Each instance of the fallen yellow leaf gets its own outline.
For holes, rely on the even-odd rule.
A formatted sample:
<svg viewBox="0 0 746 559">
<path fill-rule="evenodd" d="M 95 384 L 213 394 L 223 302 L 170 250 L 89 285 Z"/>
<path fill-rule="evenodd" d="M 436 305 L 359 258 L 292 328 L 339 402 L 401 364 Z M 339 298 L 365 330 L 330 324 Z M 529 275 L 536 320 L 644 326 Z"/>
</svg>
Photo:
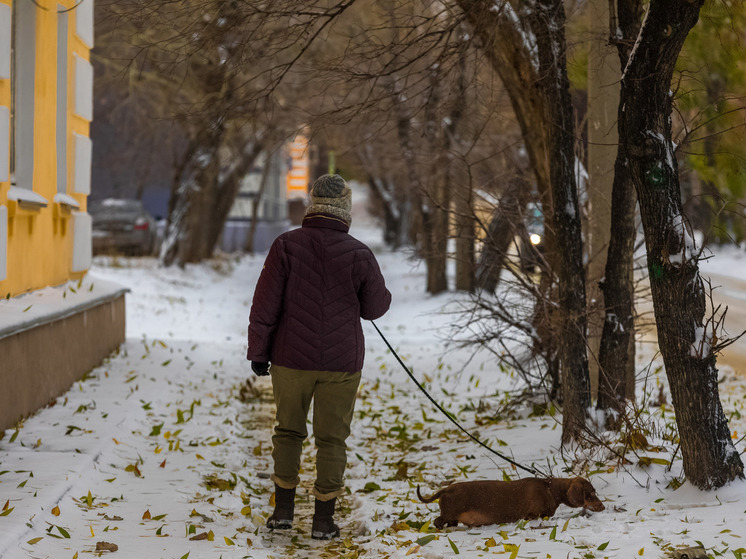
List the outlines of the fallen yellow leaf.
<svg viewBox="0 0 746 559">
<path fill-rule="evenodd" d="M 56 506 L 52 509 L 51 513 L 55 516 L 57 517 L 60 516 L 60 510 L 58 506 Z"/>
<path fill-rule="evenodd" d="M 149 510 L 149 509 L 143 513 L 142 518 L 144 520 L 150 520 L 151 518 L 151 514 Z"/>
<path fill-rule="evenodd" d="M 407 555 L 407 556 L 417 552 L 420 548 L 420 545 L 415 544 L 412 548 L 409 549 L 405 555 Z"/>
</svg>

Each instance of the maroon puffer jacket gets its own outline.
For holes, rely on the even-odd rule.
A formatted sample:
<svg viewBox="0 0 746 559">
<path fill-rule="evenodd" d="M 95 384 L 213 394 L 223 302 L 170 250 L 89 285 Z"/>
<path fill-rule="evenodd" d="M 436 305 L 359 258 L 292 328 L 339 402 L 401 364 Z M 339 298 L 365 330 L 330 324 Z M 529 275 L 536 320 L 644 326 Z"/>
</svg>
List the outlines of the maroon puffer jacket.
<svg viewBox="0 0 746 559">
<path fill-rule="evenodd" d="M 389 309 L 392 298 L 373 254 L 368 247 L 348 234 L 349 227 L 345 221 L 327 214 L 311 214 L 305 218 L 301 228 L 280 235 L 271 247 L 255 290 L 249 323 L 247 359 L 253 361 L 273 363 L 295 369 L 355 372 L 362 370 L 364 355 L 364 339 L 360 319 L 377 319 Z"/>
</svg>

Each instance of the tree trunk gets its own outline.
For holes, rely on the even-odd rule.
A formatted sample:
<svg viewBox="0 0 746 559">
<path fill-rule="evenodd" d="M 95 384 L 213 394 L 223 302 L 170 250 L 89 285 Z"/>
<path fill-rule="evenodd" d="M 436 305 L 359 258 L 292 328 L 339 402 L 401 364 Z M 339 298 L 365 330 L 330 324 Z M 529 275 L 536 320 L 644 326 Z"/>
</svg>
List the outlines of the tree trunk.
<svg viewBox="0 0 746 559">
<path fill-rule="evenodd" d="M 634 371 L 634 280 L 633 276 L 634 258 L 636 194 L 620 148 L 615 161 L 611 208 L 611 233 L 604 278 L 600 285 L 603 294 L 605 314 L 599 350 L 599 383 L 597 408 L 601 410 L 612 410 L 621 415 L 627 399 L 634 398 L 634 376 L 629 374 L 630 368 Z M 617 13 L 611 15 L 610 26 L 614 31 L 621 68 L 626 68 L 634 42 L 640 31 L 642 11 L 641 0 L 617 0 Z M 621 123 L 624 118 L 623 109 L 632 102 L 621 95 L 618 107 L 617 122 Z M 617 29 L 621 30 L 621 37 L 617 37 Z M 629 89 L 624 89 L 624 95 L 629 94 Z M 615 422 L 611 420 L 609 427 L 614 426 Z M 614 21 L 618 15 L 618 24 Z"/>
<path fill-rule="evenodd" d="M 462 48 L 459 54 L 457 79 L 455 97 L 446 129 L 445 148 L 447 154 L 449 183 L 454 184 L 465 182 L 464 186 L 454 191 L 455 197 L 453 201 L 454 208 L 455 260 L 456 269 L 455 288 L 460 291 L 472 292 L 475 286 L 474 251 L 475 234 L 472 201 L 472 180 L 462 181 L 453 180 L 457 172 L 452 152 L 460 147 L 461 141 L 459 130 L 459 125 L 465 113 L 468 92 L 466 70 L 466 48 Z M 450 189 L 450 184 L 445 187 Z"/>
<path fill-rule="evenodd" d="M 580 218 L 574 174 L 574 135 L 566 63 L 565 20 L 564 8 L 560 0 L 537 1 L 533 9 L 517 15 L 510 2 L 495 3 L 491 0 L 456 0 L 479 38 L 486 56 L 507 90 L 535 177 L 547 223 L 545 255 L 549 268 L 543 271 L 540 286 L 549 297 L 553 296 L 554 272 L 558 270 L 559 300 L 556 306 L 550 301 L 537 301 L 535 316 L 537 332 L 542 332 L 539 350 L 546 359 L 555 390 L 561 380 L 564 405 L 563 442 L 581 438 L 590 401 L 590 391 L 586 350 L 585 288 Z M 555 366 L 558 355 L 563 379 Z M 536 41 L 535 49 L 529 43 L 533 37 Z"/>
<path fill-rule="evenodd" d="M 696 23 L 703 0 L 652 0 L 635 48 L 622 78 L 622 98 L 628 101 L 620 113 L 620 151 L 637 191 L 645 236 L 650 281 L 660 348 L 668 378 L 680 436 L 684 470 L 688 480 L 701 490 L 717 488 L 734 479 L 743 477 L 743 465 L 730 437 L 730 432 L 719 397 L 712 321 L 704 322 L 706 300 L 693 243 L 683 219 L 678 170 L 671 137 L 672 97 L 670 87 L 674 65 L 688 32 Z"/>
<path fill-rule="evenodd" d="M 218 154 L 221 142 L 222 126 L 212 126 L 193 140 L 186 152 L 180 166 L 176 171 L 172 185 L 171 197 L 169 201 L 169 212 L 164 240 L 162 245 L 160 258 L 165 267 L 176 263 L 182 267 L 189 262 L 197 262 L 203 258 L 204 250 L 203 228 L 205 202 L 212 193 L 219 169 Z"/>
<path fill-rule="evenodd" d="M 269 162 L 269 154 L 268 154 L 261 174 L 259 190 L 255 194 L 252 201 L 252 213 L 250 225 L 245 246 L 245 250 L 250 254 L 254 254 L 254 240 L 257 227 L 259 208 L 265 192 L 271 166 Z"/>
<path fill-rule="evenodd" d="M 527 182 L 519 178 L 515 178 L 510 180 L 490 221 L 477 267 L 477 285 L 482 289 L 489 292 L 494 292 L 500 282 L 500 275 L 504 266 L 506 255 L 512 241 L 518 234 L 527 203 Z"/>
<path fill-rule="evenodd" d="M 422 255 L 424 251 L 423 246 L 427 238 L 424 228 L 424 218 L 422 204 L 423 185 L 420 178 L 414 149 L 411 138 L 411 118 L 403 102 L 404 97 L 396 82 L 396 78 L 392 78 L 390 89 L 394 115 L 396 121 L 397 135 L 409 183 L 406 193 L 407 198 L 405 204 L 407 210 L 406 214 L 409 216 L 406 234 L 417 251 Z"/>
<path fill-rule="evenodd" d="M 254 165 L 258 156 L 262 151 L 263 143 L 258 140 L 246 146 L 240 155 L 236 156 L 237 161 L 229 172 L 224 176 L 219 177 L 215 194 L 214 202 L 210 207 L 211 211 L 208 217 L 206 237 L 206 257 L 210 257 L 214 251 L 224 227 L 229 213 L 237 197 L 242 180 Z M 267 154 L 267 166 L 269 166 L 269 159 L 272 154 Z M 262 180 L 267 182 L 263 175 Z M 254 227 L 254 221 L 251 226 Z"/>
<path fill-rule="evenodd" d="M 371 169 L 368 175 L 368 182 L 372 195 L 379 200 L 384 213 L 384 228 L 383 235 L 385 244 L 394 249 L 400 248 L 405 241 L 403 234 L 404 230 L 403 226 L 401 210 L 397 204 L 394 195 L 395 190 L 392 186 L 386 187 L 387 182 L 384 178 L 372 176 L 373 170 Z"/>
<path fill-rule="evenodd" d="M 455 281 L 455 289 L 461 291 L 472 292 L 476 286 L 475 269 L 475 252 L 474 248 L 475 230 L 471 197 L 472 193 L 470 185 L 459 190 L 454 201 L 455 227 L 456 276 Z"/>
<path fill-rule="evenodd" d="M 434 65 L 430 70 L 430 86 L 429 93 L 425 106 L 425 134 L 428 150 L 427 154 L 434 161 L 427 171 L 427 184 L 425 192 L 426 202 L 423 207 L 423 220 L 425 240 L 425 260 L 427 268 L 427 292 L 433 294 L 444 292 L 448 289 L 446 272 L 447 258 L 447 243 L 449 234 L 450 192 L 448 181 L 448 137 L 441 125 L 441 117 L 440 108 L 442 100 L 443 87 L 442 82 L 443 78 L 440 65 Z"/>
<path fill-rule="evenodd" d="M 590 400 L 590 388 L 586 347 L 587 326 L 584 270 L 582 252 L 581 223 L 575 174 L 574 141 L 575 137 L 566 61 L 565 16 L 563 0 L 537 0 L 534 11 L 527 16 L 537 41 L 539 68 L 537 85 L 544 98 L 544 126 L 549 128 L 546 134 L 551 188 L 554 205 L 550 223 L 556 234 L 559 262 L 559 309 L 561 313 L 561 340 L 559 349 L 563 392 L 563 443 L 583 439 Z"/>
</svg>

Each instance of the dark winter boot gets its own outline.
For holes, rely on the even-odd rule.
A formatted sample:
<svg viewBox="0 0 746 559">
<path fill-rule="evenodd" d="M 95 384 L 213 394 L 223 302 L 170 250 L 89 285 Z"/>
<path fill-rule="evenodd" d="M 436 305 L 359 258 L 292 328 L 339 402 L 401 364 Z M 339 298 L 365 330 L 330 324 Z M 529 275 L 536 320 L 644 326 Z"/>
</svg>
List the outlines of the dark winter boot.
<svg viewBox="0 0 746 559">
<path fill-rule="evenodd" d="M 294 501 L 296 492 L 296 488 L 290 489 L 284 489 L 275 484 L 275 510 L 266 523 L 267 528 L 272 529 L 288 529 L 292 528 L 292 523 L 294 515 Z"/>
<path fill-rule="evenodd" d="M 333 517 L 335 508 L 336 498 L 326 501 L 315 500 L 315 511 L 312 523 L 312 539 L 328 540 L 340 536 L 340 531 L 338 527 L 334 522 Z"/>
</svg>

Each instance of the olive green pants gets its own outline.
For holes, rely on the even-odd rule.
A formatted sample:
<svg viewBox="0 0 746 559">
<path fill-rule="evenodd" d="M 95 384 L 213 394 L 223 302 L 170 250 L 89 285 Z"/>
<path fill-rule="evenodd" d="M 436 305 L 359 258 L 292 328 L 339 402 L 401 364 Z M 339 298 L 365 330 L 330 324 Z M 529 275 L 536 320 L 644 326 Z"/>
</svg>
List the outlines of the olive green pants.
<svg viewBox="0 0 746 559">
<path fill-rule="evenodd" d="M 290 489 L 298 486 L 302 445 L 308 434 L 306 422 L 311 402 L 314 401 L 313 420 L 313 431 L 316 448 L 316 479 L 313 492 L 316 498 L 323 501 L 329 500 L 342 494 L 344 486 L 343 477 L 346 466 L 346 440 L 349 435 L 357 391 L 362 373 L 296 370 L 272 364 L 270 371 L 276 408 L 276 422 L 275 433 L 272 438 L 273 446 L 274 474 L 272 478 L 281 488 Z"/>
</svg>

